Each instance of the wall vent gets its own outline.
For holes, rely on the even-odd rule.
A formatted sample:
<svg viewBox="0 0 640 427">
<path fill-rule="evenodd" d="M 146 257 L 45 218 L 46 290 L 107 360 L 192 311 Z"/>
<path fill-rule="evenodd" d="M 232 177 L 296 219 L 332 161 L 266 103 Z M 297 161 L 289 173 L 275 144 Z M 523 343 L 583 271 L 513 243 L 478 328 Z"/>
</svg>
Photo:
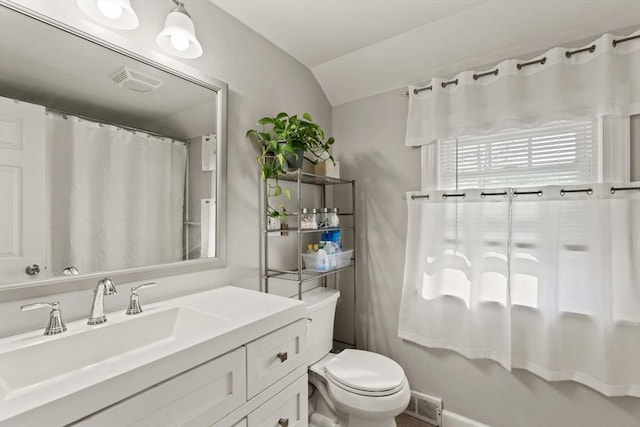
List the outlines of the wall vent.
<svg viewBox="0 0 640 427">
<path fill-rule="evenodd" d="M 146 94 L 155 90 L 165 83 L 151 76 L 150 76 L 131 69 L 125 66 L 119 69 L 110 75 L 110 79 L 121 87 L 131 90 L 138 93 Z"/>
<path fill-rule="evenodd" d="M 412 390 L 411 394 L 411 398 L 407 408 L 404 412 L 408 415 L 424 421 L 435 426 L 441 426 L 442 406 L 442 399 L 434 397 Z"/>
</svg>

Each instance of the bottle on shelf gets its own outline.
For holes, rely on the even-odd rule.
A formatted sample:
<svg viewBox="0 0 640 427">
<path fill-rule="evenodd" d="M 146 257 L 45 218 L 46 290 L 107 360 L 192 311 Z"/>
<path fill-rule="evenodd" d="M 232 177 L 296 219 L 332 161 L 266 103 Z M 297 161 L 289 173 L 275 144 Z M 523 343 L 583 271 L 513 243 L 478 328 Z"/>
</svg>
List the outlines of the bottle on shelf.
<svg viewBox="0 0 640 427">
<path fill-rule="evenodd" d="M 328 232 L 329 234 L 329 239 L 337 249 L 337 253 L 342 251 L 342 241 L 341 230 L 332 230 Z"/>
<path fill-rule="evenodd" d="M 321 235 L 321 244 L 325 246 L 328 241 L 336 250 L 336 252 L 342 252 L 342 235 L 341 230 L 329 230 L 327 231 L 323 231 Z"/>
</svg>

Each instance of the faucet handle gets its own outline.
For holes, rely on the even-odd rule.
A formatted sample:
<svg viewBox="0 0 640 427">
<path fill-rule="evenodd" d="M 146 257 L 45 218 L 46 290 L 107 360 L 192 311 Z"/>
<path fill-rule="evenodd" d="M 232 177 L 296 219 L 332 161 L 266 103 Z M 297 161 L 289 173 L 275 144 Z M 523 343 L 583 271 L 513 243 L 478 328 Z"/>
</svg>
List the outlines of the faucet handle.
<svg viewBox="0 0 640 427">
<path fill-rule="evenodd" d="M 132 288 L 131 289 L 132 294 L 137 292 L 140 288 L 141 289 L 149 287 L 153 287 L 156 286 L 156 282 L 150 282 L 148 283 L 142 284 L 134 287 Z"/>
<path fill-rule="evenodd" d="M 38 303 L 34 303 L 21 306 L 21 310 L 23 311 L 27 311 L 40 308 L 51 308 L 54 310 L 59 310 L 60 304 L 59 302 L 53 302 L 49 303 L 45 302 L 40 302 Z"/>
<path fill-rule="evenodd" d="M 138 290 L 149 287 L 157 286 L 155 282 L 148 283 L 142 284 L 135 287 L 131 288 L 131 292 L 129 305 L 126 311 L 126 315 L 133 315 L 141 313 L 143 311 L 139 303 Z"/>
<path fill-rule="evenodd" d="M 47 303 L 47 302 L 34 303 L 21 306 L 21 311 L 27 311 L 40 308 L 51 308 L 50 316 L 49 321 L 44 331 L 44 335 L 53 335 L 61 333 L 67 330 L 61 315 L 60 303 L 56 301 L 56 302 Z"/>
</svg>

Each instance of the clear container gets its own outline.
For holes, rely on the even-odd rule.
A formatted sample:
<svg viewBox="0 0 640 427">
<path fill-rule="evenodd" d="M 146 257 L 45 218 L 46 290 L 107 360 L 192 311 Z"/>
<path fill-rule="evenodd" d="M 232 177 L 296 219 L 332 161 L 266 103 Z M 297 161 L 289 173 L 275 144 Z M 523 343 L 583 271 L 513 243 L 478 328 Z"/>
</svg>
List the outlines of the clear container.
<svg viewBox="0 0 640 427">
<path fill-rule="evenodd" d="M 318 222 L 319 228 L 335 228 L 339 227 L 339 219 L 338 212 L 339 212 L 338 208 L 321 208 Z"/>
<path fill-rule="evenodd" d="M 343 268 L 347 267 L 351 264 L 351 260 L 353 252 L 353 248 L 349 250 L 343 251 L 338 254 L 337 268 Z"/>
<path fill-rule="evenodd" d="M 339 227 L 339 217 L 338 212 L 339 214 L 339 209 L 337 208 L 331 208 L 329 214 L 328 212 L 328 217 L 329 227 L 331 228 L 335 228 Z"/>
<path fill-rule="evenodd" d="M 329 228 L 329 208 L 321 208 L 320 211 L 318 219 L 318 227 L 321 228 Z"/>
<path fill-rule="evenodd" d="M 351 264 L 351 258 L 353 253 L 352 249 L 338 253 L 328 254 L 324 251 L 311 253 L 303 253 L 302 255 L 305 267 L 308 271 L 324 272 L 347 267 Z"/>
<path fill-rule="evenodd" d="M 317 209 L 302 208 L 300 213 L 301 217 L 300 220 L 300 225 L 301 229 L 318 229 L 318 220 Z"/>
<path fill-rule="evenodd" d="M 337 255 L 329 255 L 325 252 L 321 250 L 321 251 L 314 253 L 303 253 L 302 255 L 305 267 L 307 270 L 317 272 L 324 272 L 329 271 L 336 268 L 337 264 Z"/>
</svg>

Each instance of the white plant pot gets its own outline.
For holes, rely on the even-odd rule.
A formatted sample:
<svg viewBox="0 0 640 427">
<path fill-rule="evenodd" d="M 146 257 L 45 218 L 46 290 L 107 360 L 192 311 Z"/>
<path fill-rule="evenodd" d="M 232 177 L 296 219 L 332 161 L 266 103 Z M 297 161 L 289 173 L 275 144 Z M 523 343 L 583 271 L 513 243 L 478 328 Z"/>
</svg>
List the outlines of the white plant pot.
<svg viewBox="0 0 640 427">
<path fill-rule="evenodd" d="M 281 221 L 280 217 L 268 217 L 267 220 L 267 230 L 280 230 L 281 228 Z"/>
</svg>

